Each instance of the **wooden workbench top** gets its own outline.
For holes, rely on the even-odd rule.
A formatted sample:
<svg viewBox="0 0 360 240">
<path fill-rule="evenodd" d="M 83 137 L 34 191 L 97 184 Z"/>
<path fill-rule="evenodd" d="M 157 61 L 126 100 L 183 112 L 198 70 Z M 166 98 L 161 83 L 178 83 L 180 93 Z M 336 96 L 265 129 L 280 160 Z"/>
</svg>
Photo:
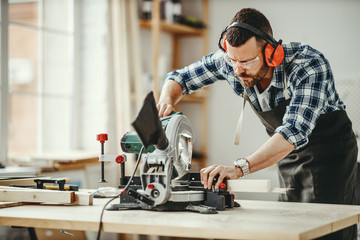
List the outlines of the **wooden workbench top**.
<svg viewBox="0 0 360 240">
<path fill-rule="evenodd" d="M 317 204 L 239 200 L 242 207 L 219 212 L 219 214 L 207 215 L 190 212 L 162 212 L 139 210 L 106 211 L 103 220 L 103 230 L 109 232 L 185 237 L 229 239 L 274 239 L 279 240 L 284 239 L 288 240 L 295 239 L 310 239 L 330 233 L 359 222 L 360 206 Z M 102 207 L 109 199 L 94 199 L 94 206 L 29 205 L 0 209 L 0 224 L 4 225 L 73 230 L 82 230 L 97 231 Z M 118 199 L 112 202 L 117 203 Z"/>
</svg>

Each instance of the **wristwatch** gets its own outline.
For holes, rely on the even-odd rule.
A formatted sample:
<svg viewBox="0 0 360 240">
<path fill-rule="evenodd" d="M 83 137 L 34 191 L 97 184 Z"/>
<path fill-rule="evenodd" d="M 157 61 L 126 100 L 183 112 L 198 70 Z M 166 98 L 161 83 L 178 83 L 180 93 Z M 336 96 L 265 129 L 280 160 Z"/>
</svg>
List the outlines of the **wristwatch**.
<svg viewBox="0 0 360 240">
<path fill-rule="evenodd" d="M 243 177 L 247 175 L 250 174 L 249 163 L 247 159 L 245 158 L 238 158 L 238 159 L 234 161 L 235 168 L 236 167 L 241 168 L 243 174 L 242 178 Z"/>
</svg>

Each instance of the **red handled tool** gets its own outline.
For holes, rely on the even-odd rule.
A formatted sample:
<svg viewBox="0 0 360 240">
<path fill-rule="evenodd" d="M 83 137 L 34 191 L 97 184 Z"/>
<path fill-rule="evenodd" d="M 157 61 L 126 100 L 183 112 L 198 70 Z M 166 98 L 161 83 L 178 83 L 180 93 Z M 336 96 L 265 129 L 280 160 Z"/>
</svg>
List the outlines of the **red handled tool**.
<svg viewBox="0 0 360 240">
<path fill-rule="evenodd" d="M 107 182 L 104 177 L 104 158 L 103 160 L 104 152 L 104 145 L 105 141 L 109 140 L 108 139 L 108 135 L 103 133 L 104 134 L 98 134 L 97 137 L 97 142 L 98 140 L 101 144 L 101 156 L 99 157 L 99 161 L 101 161 L 101 178 L 99 182 L 100 183 L 105 183 Z"/>
</svg>

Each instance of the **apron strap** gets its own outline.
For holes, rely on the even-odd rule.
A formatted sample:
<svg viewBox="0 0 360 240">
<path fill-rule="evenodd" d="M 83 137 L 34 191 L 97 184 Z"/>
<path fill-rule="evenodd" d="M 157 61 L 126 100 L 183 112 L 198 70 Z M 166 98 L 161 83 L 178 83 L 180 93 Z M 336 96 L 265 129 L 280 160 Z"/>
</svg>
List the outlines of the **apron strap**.
<svg viewBox="0 0 360 240">
<path fill-rule="evenodd" d="M 238 120 L 235 132 L 234 141 L 234 145 L 238 146 L 240 141 L 240 136 L 242 127 L 244 112 L 247 98 L 246 89 L 244 89 L 244 97 L 243 106 Z"/>
<path fill-rule="evenodd" d="M 284 90 L 285 100 L 291 99 L 290 98 L 290 97 L 287 90 L 286 75 L 285 67 L 285 63 L 283 63 L 283 70 L 284 78 L 283 76 L 284 86 Z"/>
</svg>

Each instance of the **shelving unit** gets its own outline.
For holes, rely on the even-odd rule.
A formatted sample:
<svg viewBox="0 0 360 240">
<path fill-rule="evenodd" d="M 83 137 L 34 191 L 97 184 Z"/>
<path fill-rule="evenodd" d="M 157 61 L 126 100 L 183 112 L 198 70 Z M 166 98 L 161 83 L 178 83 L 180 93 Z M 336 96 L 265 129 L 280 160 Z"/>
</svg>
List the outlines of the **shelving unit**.
<svg viewBox="0 0 360 240">
<path fill-rule="evenodd" d="M 157 101 L 160 94 L 159 83 L 158 65 L 160 48 L 160 36 L 162 32 L 169 33 L 172 37 L 172 44 L 173 48 L 172 65 L 173 70 L 180 68 L 180 39 L 187 37 L 198 37 L 202 38 L 203 55 L 208 54 L 208 29 L 199 29 L 175 23 L 168 23 L 161 20 L 160 11 L 160 0 L 152 0 L 152 16 L 151 20 L 140 20 L 140 27 L 149 29 L 151 30 L 152 46 L 152 88 Z M 201 136 L 201 146 L 196 155 L 202 156 L 198 158 L 193 158 L 192 162 L 195 170 L 198 170 L 206 165 L 207 146 L 206 146 L 208 119 L 207 121 L 208 112 L 207 99 L 208 93 L 206 89 L 204 89 L 193 94 L 183 97 L 180 103 L 188 103 L 201 104 L 201 119 L 202 123 Z M 208 20 L 209 0 L 200 0 L 202 3 L 202 20 L 207 27 Z"/>
<path fill-rule="evenodd" d="M 162 31 L 183 36 L 201 36 L 207 31 L 205 30 L 192 28 L 192 27 L 187 26 L 175 23 L 172 24 L 164 22 L 165 21 L 160 21 L 160 27 L 161 31 Z M 140 20 L 140 27 L 144 28 L 148 28 L 151 29 L 152 27 L 152 23 L 149 19 L 148 21 L 144 20 Z"/>
</svg>

